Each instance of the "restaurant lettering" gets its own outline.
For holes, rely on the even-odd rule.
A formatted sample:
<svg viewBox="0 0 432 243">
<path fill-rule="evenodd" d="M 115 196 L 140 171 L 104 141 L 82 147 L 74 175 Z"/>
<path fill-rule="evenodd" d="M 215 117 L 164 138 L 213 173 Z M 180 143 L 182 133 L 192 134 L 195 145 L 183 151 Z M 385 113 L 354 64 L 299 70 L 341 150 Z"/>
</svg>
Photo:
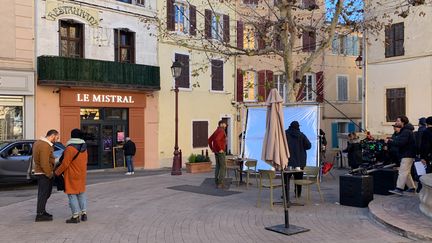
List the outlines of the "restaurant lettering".
<svg viewBox="0 0 432 243">
<path fill-rule="evenodd" d="M 50 1 L 48 1 L 46 7 L 46 19 L 49 20 L 56 20 L 59 16 L 64 15 L 71 15 L 76 16 L 81 18 L 89 23 L 89 25 L 96 26 L 99 24 L 99 20 L 98 13 L 97 11 L 91 9 L 81 8 L 80 6 L 64 5 L 60 5 L 56 2 Z"/>
<path fill-rule="evenodd" d="M 105 103 L 126 103 L 131 104 L 135 103 L 132 96 L 111 95 L 107 95 L 93 94 L 92 95 L 83 93 L 85 94 L 78 93 L 77 96 L 77 101 L 80 102 L 86 102 Z"/>
</svg>

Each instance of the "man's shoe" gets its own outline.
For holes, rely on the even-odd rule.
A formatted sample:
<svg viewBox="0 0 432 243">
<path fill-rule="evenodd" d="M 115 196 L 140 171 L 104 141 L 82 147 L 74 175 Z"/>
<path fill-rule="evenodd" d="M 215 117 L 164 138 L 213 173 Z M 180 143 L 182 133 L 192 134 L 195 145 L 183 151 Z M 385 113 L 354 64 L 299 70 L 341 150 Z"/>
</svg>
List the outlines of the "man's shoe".
<svg viewBox="0 0 432 243">
<path fill-rule="evenodd" d="M 71 218 L 66 220 L 66 223 L 79 223 L 80 221 L 79 217 L 71 217 Z"/>
<path fill-rule="evenodd" d="M 85 213 L 81 215 L 81 221 L 85 222 L 86 220 L 87 222 L 87 214 Z"/>
<path fill-rule="evenodd" d="M 51 217 L 43 214 L 38 214 L 35 219 L 35 222 L 51 221 L 53 220 L 52 215 Z"/>
<path fill-rule="evenodd" d="M 44 211 L 46 212 L 43 212 L 43 215 L 47 216 L 52 218 L 53 216 L 54 215 L 47 213 L 49 212 Z"/>
<path fill-rule="evenodd" d="M 413 193 L 415 193 L 415 188 L 410 188 L 406 190 L 406 192 Z"/>
<path fill-rule="evenodd" d="M 389 190 L 390 193 L 396 194 L 402 196 L 403 194 L 403 190 L 402 190 L 398 188 L 397 188 L 393 190 Z"/>
</svg>

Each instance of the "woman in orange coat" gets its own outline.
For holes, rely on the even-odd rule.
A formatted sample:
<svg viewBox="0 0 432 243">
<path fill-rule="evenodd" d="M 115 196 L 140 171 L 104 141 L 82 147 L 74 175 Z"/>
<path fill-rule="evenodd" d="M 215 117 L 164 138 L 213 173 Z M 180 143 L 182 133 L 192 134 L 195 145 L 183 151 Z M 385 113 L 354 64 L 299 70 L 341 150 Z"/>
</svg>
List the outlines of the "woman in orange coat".
<svg viewBox="0 0 432 243">
<path fill-rule="evenodd" d="M 56 169 L 55 174 L 58 176 L 64 173 L 65 189 L 65 193 L 68 195 L 69 203 L 72 213 L 72 217 L 66 220 L 66 223 L 79 223 L 81 215 L 81 221 L 86 221 L 87 217 L 86 208 L 87 210 L 86 186 L 87 164 L 88 158 L 87 147 L 83 139 L 82 132 L 78 129 L 73 129 L 71 132 L 71 138 L 66 145 L 67 146 L 63 154 L 63 158 L 60 166 Z"/>
</svg>

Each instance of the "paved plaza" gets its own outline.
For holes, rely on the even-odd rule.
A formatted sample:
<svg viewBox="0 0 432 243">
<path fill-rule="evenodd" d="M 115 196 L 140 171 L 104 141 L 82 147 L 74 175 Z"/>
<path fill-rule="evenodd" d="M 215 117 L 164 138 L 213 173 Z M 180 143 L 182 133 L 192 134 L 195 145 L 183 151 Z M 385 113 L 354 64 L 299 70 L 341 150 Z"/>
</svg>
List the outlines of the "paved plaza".
<svg viewBox="0 0 432 243">
<path fill-rule="evenodd" d="M 252 186 L 247 189 L 243 186 L 237 187 L 233 184 L 229 190 L 242 192 L 226 196 L 218 196 L 168 189 L 170 187 L 181 185 L 199 186 L 206 178 L 212 177 L 212 173 L 200 174 L 184 174 L 180 176 L 174 176 L 166 173 L 159 175 L 153 175 L 142 177 L 128 177 L 114 181 L 88 185 L 89 207 L 88 211 L 89 221 L 76 224 L 67 224 L 63 221 L 70 216 L 67 198 L 63 193 L 54 193 L 47 203 L 47 210 L 54 215 L 54 222 L 34 222 L 36 198 L 0 207 L 0 242 L 188 242 L 315 242 L 407 242 L 411 241 L 372 219 L 367 208 L 350 207 L 338 205 L 338 179 L 327 176 L 323 179 L 322 188 L 326 203 L 320 203 L 318 194 L 314 188 L 312 195 L 312 202 L 304 206 L 290 208 L 290 220 L 292 224 L 308 228 L 309 232 L 288 236 L 265 230 L 265 227 L 283 223 L 283 208 L 276 205 L 273 211 L 269 208 L 269 191 L 264 191 L 261 209 L 256 207 L 257 189 Z M 275 200 L 280 198 L 280 190 L 276 190 Z"/>
</svg>

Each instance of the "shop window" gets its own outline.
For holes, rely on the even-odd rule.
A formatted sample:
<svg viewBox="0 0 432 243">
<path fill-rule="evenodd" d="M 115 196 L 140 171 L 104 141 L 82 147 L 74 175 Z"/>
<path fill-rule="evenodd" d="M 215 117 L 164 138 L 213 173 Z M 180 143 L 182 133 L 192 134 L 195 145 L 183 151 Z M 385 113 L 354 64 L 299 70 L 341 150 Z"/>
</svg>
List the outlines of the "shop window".
<svg viewBox="0 0 432 243">
<path fill-rule="evenodd" d="M 126 29 L 115 29 L 114 32 L 115 57 L 115 61 L 125 63 L 135 63 L 135 33 L 131 32 Z"/>
<path fill-rule="evenodd" d="M 127 120 L 128 115 L 127 114 L 127 109 L 109 108 L 105 108 L 104 111 L 105 119 L 114 120 Z"/>
<path fill-rule="evenodd" d="M 77 58 L 83 58 L 84 49 L 83 30 L 84 29 L 82 24 L 77 23 L 70 21 L 60 21 L 60 32 L 59 30 L 60 38 L 60 56 L 70 57 Z"/>
<path fill-rule="evenodd" d="M 387 89 L 386 92 L 386 121 L 388 122 L 392 122 L 396 120 L 398 116 L 403 115 L 405 115 L 406 111 L 406 93 L 405 88 L 394 88 L 392 89 Z"/>
<path fill-rule="evenodd" d="M 207 147 L 208 145 L 208 121 L 194 121 L 192 122 L 193 130 L 193 148 L 198 148 Z"/>
<path fill-rule="evenodd" d="M 80 114 L 81 120 L 100 120 L 100 111 L 99 109 L 89 108 L 84 108 L 80 109 Z"/>
<path fill-rule="evenodd" d="M 10 104 L 6 104 L 9 103 L 15 103 L 14 101 L 10 102 L 6 99 L 1 99 L 0 106 L 0 140 L 12 140 L 23 139 L 23 104 L 16 104 L 18 105 Z M 1 103 L 5 103 L 5 105 L 1 105 Z M 21 100 L 23 99 L 18 99 Z"/>
</svg>

